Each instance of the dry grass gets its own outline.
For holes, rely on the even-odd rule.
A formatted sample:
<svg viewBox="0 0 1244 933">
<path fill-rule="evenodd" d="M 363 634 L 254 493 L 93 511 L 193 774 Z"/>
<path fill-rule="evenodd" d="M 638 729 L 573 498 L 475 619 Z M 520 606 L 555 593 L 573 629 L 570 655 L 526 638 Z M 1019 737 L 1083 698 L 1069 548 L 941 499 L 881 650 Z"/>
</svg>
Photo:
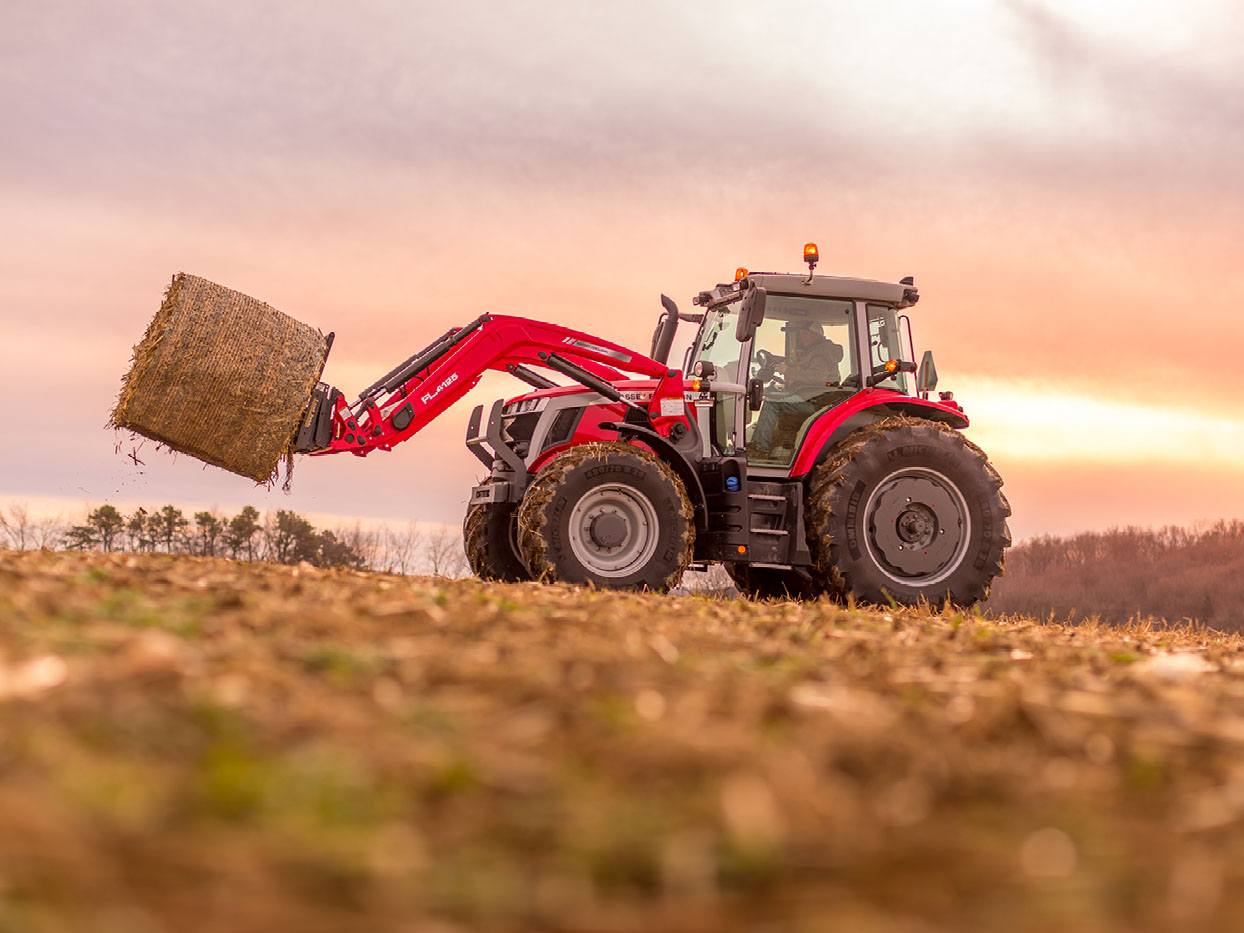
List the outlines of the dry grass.
<svg viewBox="0 0 1244 933">
<path fill-rule="evenodd" d="M 1192 629 L 1065 627 L 974 617 L 852 611 L 840 607 L 594 593 L 560 587 L 484 585 L 174 557 L 0 552 L 0 930 L 689 929 L 748 928 L 867 931 L 1240 929 L 1244 910 L 1244 640 Z"/>
</svg>

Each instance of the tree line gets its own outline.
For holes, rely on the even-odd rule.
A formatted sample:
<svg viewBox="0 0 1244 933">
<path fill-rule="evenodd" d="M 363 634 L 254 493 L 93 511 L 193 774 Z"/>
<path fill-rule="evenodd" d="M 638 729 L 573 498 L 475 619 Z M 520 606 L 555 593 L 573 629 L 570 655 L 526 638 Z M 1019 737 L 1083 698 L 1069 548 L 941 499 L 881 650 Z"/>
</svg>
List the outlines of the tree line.
<svg viewBox="0 0 1244 933">
<path fill-rule="evenodd" d="M 308 518 L 291 510 L 276 510 L 263 514 L 249 504 L 232 516 L 210 510 L 187 512 L 173 504 L 150 509 L 141 506 L 126 514 L 109 503 L 90 509 L 82 521 L 75 523 L 33 516 L 26 506 L 15 503 L 0 511 L 0 544 L 15 549 L 46 548 L 88 551 L 174 554 L 293 564 L 305 562 L 314 566 L 380 570 L 402 573 L 428 573 L 440 576 L 462 576 L 467 570 L 459 533 L 443 526 L 428 528 L 411 523 L 403 527 L 364 528 L 361 524 L 337 529 L 316 528 Z"/>
<path fill-rule="evenodd" d="M 1007 552 L 1005 573 L 994 583 L 987 606 L 993 612 L 1062 619 L 1096 617 L 1107 622 L 1125 622 L 1132 618 L 1193 619 L 1223 631 L 1244 631 L 1244 520 L 1223 520 L 1197 527 L 1125 528 L 1063 536 L 1043 536 L 1026 541 Z"/>
</svg>

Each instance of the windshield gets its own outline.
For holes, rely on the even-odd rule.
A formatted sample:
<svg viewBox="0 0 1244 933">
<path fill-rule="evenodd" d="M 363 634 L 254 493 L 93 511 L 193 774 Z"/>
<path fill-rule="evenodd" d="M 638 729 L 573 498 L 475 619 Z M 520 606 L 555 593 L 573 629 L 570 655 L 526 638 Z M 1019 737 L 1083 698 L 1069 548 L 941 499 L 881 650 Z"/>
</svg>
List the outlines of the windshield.
<svg viewBox="0 0 1244 933">
<path fill-rule="evenodd" d="M 742 383 L 737 372 L 741 346 L 735 338 L 738 316 L 737 311 L 738 303 L 707 312 L 697 343 L 693 349 L 690 361 L 692 365 L 702 360 L 713 363 L 718 380 L 729 383 Z"/>
</svg>

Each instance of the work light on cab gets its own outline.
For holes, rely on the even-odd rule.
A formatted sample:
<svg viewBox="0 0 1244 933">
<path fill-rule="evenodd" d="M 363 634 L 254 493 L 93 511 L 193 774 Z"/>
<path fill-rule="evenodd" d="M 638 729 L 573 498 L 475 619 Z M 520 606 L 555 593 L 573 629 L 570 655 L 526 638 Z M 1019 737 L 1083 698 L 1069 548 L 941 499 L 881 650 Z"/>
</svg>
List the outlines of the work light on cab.
<svg viewBox="0 0 1244 933">
<path fill-rule="evenodd" d="M 744 267 L 738 267 L 735 272 L 734 281 L 738 282 L 745 278 L 749 274 L 749 270 Z"/>
<path fill-rule="evenodd" d="M 811 284 L 815 267 L 816 267 L 819 261 L 819 251 L 817 246 L 813 241 L 805 244 L 803 251 L 803 260 L 808 266 L 808 276 L 805 284 Z"/>
</svg>

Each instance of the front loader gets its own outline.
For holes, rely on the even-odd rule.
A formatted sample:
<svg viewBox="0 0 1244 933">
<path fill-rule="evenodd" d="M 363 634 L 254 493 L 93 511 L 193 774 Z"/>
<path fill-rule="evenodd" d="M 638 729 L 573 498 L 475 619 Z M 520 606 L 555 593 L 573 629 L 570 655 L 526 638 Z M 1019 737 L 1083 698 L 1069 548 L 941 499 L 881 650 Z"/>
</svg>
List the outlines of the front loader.
<svg viewBox="0 0 1244 933">
<path fill-rule="evenodd" d="M 648 355 L 563 326 L 491 314 L 447 333 L 376 381 L 350 405 L 335 388 L 319 384 L 296 437 L 295 450 L 316 455 L 393 449 L 466 394 L 488 370 L 506 371 L 529 385 L 532 391 L 472 412 L 465 443 L 489 473 L 473 490 L 464 523 L 465 548 L 473 571 L 484 579 L 560 581 L 614 588 L 666 590 L 689 568 L 721 562 L 742 592 L 756 596 L 830 597 L 877 603 L 974 603 L 986 597 L 1010 540 L 1001 479 L 981 450 L 962 435 L 969 421 L 952 393 L 940 392 L 931 352 L 916 366 L 908 310 L 920 297 L 911 278 L 896 284 L 815 274 L 817 247 L 807 244 L 808 274 L 736 272 L 735 280 L 696 295 L 697 314 L 683 313 L 666 297 Z M 681 370 L 666 362 L 680 321 L 699 328 Z"/>
</svg>

